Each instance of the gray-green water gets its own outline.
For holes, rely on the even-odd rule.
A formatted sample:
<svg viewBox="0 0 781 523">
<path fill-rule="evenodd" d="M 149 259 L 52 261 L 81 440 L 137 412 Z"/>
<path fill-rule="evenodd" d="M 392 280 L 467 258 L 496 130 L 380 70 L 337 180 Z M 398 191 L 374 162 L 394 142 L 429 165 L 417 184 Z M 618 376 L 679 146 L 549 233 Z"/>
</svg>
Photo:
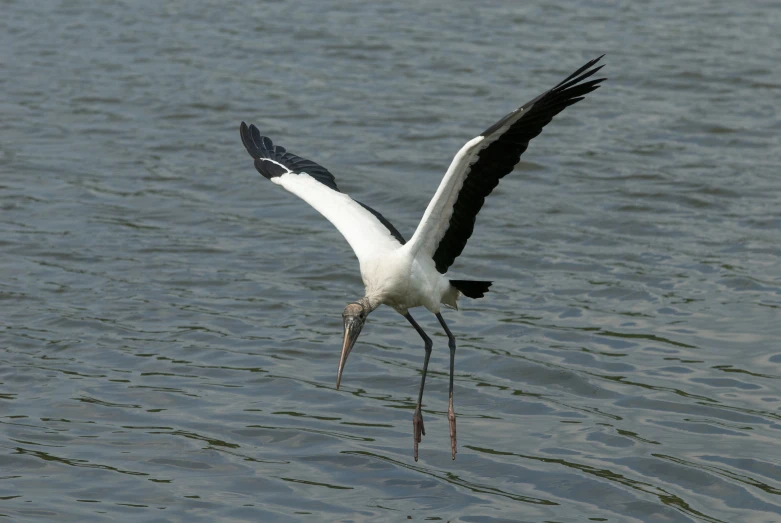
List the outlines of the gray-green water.
<svg viewBox="0 0 781 523">
<path fill-rule="evenodd" d="M 781 13 L 776 2 L 656 1 L 619 6 L 588 2 L 223 2 L 34 2 L 5 0 L 0 27 L 0 517 L 15 521 L 375 521 L 781 521 L 781 72 Z M 353 253 L 337 232 L 307 205 L 258 176 L 238 137 L 239 121 L 252 121 L 280 145 L 329 167 L 344 190 L 382 212 L 409 237 L 453 155 L 473 135 L 604 51 L 608 81 L 585 101 L 566 111 L 533 142 L 516 171 L 504 179 L 479 217 L 476 233 L 451 274 L 496 281 L 490 295 L 445 315 L 459 341 L 455 395 L 460 453 L 450 460 L 447 421 L 447 346 L 434 317 L 422 310 L 415 315 L 436 341 L 424 402 L 427 431 L 418 464 L 412 460 L 412 415 L 423 353 L 419 337 L 390 309 L 374 312 L 350 358 L 340 392 L 335 389 L 343 306 L 363 292 Z"/>
</svg>

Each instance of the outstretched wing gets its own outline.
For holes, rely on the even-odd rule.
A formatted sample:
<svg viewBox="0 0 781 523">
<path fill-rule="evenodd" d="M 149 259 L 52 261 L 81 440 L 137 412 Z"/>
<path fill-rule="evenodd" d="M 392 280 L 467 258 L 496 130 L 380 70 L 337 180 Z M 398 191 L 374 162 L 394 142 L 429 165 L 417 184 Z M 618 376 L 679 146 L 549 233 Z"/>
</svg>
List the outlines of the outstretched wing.
<svg viewBox="0 0 781 523">
<path fill-rule="evenodd" d="M 261 135 L 256 127 L 242 122 L 240 128 L 243 143 L 248 152 L 255 160 L 254 165 L 260 174 L 306 201 L 334 225 L 349 243 L 361 263 L 368 258 L 397 249 L 404 244 L 404 239 L 395 227 L 376 211 L 340 192 L 333 176 L 328 170 L 312 161 L 300 157 L 286 151 L 284 147 L 274 145 L 270 139 Z"/>
<path fill-rule="evenodd" d="M 475 220 L 486 198 L 498 184 L 500 179 L 512 171 L 529 144 L 556 115 L 567 107 L 583 99 L 585 95 L 598 88 L 603 78 L 585 81 L 604 66 L 594 67 L 602 56 L 586 64 L 553 88 L 507 115 L 478 136 L 466 143 L 456 155 L 438 188 L 408 246 L 414 252 L 431 256 L 434 260 L 438 271 L 444 274 L 463 250 L 473 231 Z"/>
</svg>

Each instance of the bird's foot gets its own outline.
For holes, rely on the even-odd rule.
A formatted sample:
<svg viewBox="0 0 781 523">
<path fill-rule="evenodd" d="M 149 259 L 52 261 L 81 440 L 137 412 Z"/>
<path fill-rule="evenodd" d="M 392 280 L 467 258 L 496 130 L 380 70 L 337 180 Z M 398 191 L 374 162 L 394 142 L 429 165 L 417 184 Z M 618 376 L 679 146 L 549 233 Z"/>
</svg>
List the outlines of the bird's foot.
<svg viewBox="0 0 781 523">
<path fill-rule="evenodd" d="M 452 459 L 455 460 L 456 455 L 457 451 L 456 432 L 456 418 L 455 413 L 453 407 L 453 401 L 451 396 L 449 403 L 448 416 L 450 432 Z"/>
<path fill-rule="evenodd" d="M 413 415 L 414 448 L 414 459 L 417 463 L 418 459 L 418 446 L 422 439 L 425 434 L 423 419 L 422 417 L 420 404 L 419 403 Z"/>
</svg>

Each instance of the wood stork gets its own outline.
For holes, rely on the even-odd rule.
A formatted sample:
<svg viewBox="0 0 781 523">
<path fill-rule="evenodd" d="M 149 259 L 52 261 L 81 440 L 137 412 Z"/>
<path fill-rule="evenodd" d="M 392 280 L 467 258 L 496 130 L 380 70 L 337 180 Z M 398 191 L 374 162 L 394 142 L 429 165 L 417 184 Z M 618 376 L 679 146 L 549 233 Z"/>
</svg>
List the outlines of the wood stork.
<svg viewBox="0 0 781 523">
<path fill-rule="evenodd" d="M 366 295 L 345 307 L 343 314 L 344 335 L 336 383 L 339 388 L 345 363 L 369 314 L 382 304 L 390 306 L 406 318 L 423 340 L 425 352 L 416 408 L 413 415 L 414 460 L 418 460 L 418 446 L 425 432 L 421 411 L 423 391 L 433 342 L 408 312 L 410 308 L 423 306 L 435 315 L 449 339 L 450 359 L 449 404 L 448 411 L 452 459 L 456 454 L 456 419 L 453 406 L 453 378 L 456 341 L 440 312 L 442 305 L 455 308 L 460 295 L 475 299 L 483 297 L 493 282 L 449 279 L 446 272 L 463 250 L 473 231 L 476 217 L 486 198 L 497 185 L 500 179 L 512 171 L 531 140 L 560 112 L 596 89 L 604 78 L 587 80 L 604 66 L 595 67 L 601 56 L 586 64 L 560 83 L 507 115 L 464 145 L 455 156 L 411 239 L 406 241 L 396 228 L 377 211 L 339 191 L 333 175 L 325 168 L 275 145 L 254 126 L 241 122 L 240 133 L 244 146 L 254 159 L 255 168 L 265 177 L 306 201 L 332 223 L 346 239 L 357 255 Z"/>
</svg>

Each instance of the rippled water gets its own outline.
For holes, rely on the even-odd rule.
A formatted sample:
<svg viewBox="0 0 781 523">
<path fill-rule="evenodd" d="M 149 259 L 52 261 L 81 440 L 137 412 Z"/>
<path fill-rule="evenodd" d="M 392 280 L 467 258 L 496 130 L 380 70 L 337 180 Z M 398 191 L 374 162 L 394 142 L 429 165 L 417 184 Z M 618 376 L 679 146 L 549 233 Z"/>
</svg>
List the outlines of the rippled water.
<svg viewBox="0 0 781 523">
<path fill-rule="evenodd" d="M 781 12 L 773 2 L 652 2 L 613 6 L 578 3 L 364 2 L 211 3 L 191 2 L 2 2 L 0 134 L 0 517 L 16 521 L 291 521 L 781 521 L 781 132 L 779 67 Z M 378 209 L 409 237 L 453 154 L 470 137 L 604 51 L 608 83 L 559 117 L 532 145 L 514 174 L 505 178 L 479 217 L 477 231 L 451 274 L 496 282 L 490 295 L 444 314 L 459 340 L 455 394 L 460 449 L 452 462 L 447 439 L 447 343 L 433 316 L 421 309 L 415 315 L 436 341 L 424 401 L 427 432 L 417 464 L 412 459 L 412 415 L 424 350 L 415 332 L 391 309 L 375 311 L 348 363 L 341 391 L 334 388 L 340 344 L 342 307 L 363 293 L 354 255 L 336 231 L 307 206 L 257 175 L 239 140 L 238 122 L 252 121 L 284 147 L 329 167 L 345 191 Z"/>
</svg>

